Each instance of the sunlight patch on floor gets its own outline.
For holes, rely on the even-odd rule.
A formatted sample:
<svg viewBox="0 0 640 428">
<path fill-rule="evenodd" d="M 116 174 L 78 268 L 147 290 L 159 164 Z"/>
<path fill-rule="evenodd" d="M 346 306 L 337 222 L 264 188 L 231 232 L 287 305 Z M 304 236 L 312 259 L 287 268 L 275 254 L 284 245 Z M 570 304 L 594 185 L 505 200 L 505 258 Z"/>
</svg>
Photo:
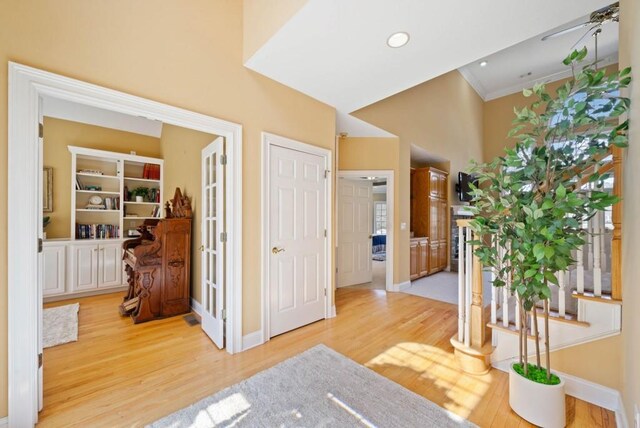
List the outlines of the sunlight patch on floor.
<svg viewBox="0 0 640 428">
<path fill-rule="evenodd" d="M 393 346 L 369 361 L 364 365 L 373 369 L 391 366 L 409 369 L 420 374 L 420 381 L 426 386 L 433 385 L 439 389 L 446 397 L 443 407 L 466 419 L 488 391 L 492 381 L 491 373 L 481 376 L 474 376 L 466 374 L 459 369 L 453 354 L 433 346 L 411 342 L 405 342 Z"/>
</svg>

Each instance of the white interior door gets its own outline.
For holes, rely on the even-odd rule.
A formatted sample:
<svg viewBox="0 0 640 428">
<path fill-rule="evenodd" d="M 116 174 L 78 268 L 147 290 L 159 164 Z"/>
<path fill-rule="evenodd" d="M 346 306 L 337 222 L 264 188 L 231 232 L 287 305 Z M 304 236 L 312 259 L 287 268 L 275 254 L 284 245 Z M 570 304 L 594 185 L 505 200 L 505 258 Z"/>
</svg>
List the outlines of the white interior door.
<svg viewBox="0 0 640 428">
<path fill-rule="evenodd" d="M 338 197 L 338 256 L 337 260 L 338 268 L 338 287 L 372 282 L 372 223 L 373 189 L 371 181 L 341 178 L 339 182 Z"/>
<path fill-rule="evenodd" d="M 271 337 L 324 318 L 327 280 L 326 270 L 326 207 L 325 158 L 317 155 L 273 145 L 269 149 L 270 158 L 269 175 L 269 247 L 264 250 L 269 251 L 269 332 Z"/>
<path fill-rule="evenodd" d="M 202 298 L 202 317 L 201 324 L 204 331 L 221 350 L 224 346 L 225 302 L 225 240 L 223 234 L 225 230 L 224 182 L 225 174 L 223 162 L 224 150 L 224 141 L 223 137 L 219 137 L 202 151 L 202 159 L 201 236 L 202 272 L 201 280 Z"/>
</svg>

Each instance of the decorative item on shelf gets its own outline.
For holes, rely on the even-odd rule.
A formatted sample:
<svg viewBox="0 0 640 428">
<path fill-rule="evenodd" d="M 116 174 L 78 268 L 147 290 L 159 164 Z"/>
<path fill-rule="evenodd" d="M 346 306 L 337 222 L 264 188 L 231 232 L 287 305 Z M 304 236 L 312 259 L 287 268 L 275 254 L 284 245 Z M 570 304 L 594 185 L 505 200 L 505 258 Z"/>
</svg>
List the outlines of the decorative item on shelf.
<svg viewBox="0 0 640 428">
<path fill-rule="evenodd" d="M 77 172 L 83 174 L 100 175 L 104 175 L 104 174 L 101 170 L 89 169 L 81 169 Z"/>
<path fill-rule="evenodd" d="M 87 209 L 94 210 L 105 210 L 106 208 L 103 198 L 97 195 L 92 195 L 89 199 L 89 203 L 87 204 L 85 208 Z"/>
<path fill-rule="evenodd" d="M 102 187 L 97 185 L 86 185 L 83 190 L 96 191 L 102 191 Z"/>
<path fill-rule="evenodd" d="M 136 188 L 131 191 L 132 195 L 134 195 L 136 199 L 136 202 L 144 202 L 147 197 L 148 199 L 149 193 L 149 188 L 145 187 L 139 187 L 137 188 Z"/>
<path fill-rule="evenodd" d="M 192 218 L 192 210 L 190 200 L 188 197 L 182 195 L 180 188 L 177 187 L 174 194 L 174 198 L 165 204 L 166 216 L 168 218 Z M 170 208 L 169 202 L 172 204 Z"/>
<path fill-rule="evenodd" d="M 43 212 L 53 212 L 53 167 L 43 167 Z"/>
<path fill-rule="evenodd" d="M 75 184 L 76 190 L 83 190 L 83 188 L 77 176 L 75 178 Z"/>
<path fill-rule="evenodd" d="M 123 195 L 124 201 L 130 201 L 130 197 L 131 197 L 130 193 L 128 189 L 128 186 L 125 185 L 123 188 Z"/>
<path fill-rule="evenodd" d="M 44 216 L 43 218 L 43 239 L 46 239 L 46 231 L 44 231 L 46 228 L 50 223 L 50 216 Z"/>
</svg>

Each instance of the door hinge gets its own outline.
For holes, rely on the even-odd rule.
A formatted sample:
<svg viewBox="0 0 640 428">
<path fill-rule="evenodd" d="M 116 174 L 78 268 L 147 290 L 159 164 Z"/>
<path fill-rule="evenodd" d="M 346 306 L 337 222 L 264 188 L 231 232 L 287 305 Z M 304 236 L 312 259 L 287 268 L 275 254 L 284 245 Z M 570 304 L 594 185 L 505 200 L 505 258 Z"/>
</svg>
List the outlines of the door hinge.
<svg viewBox="0 0 640 428">
<path fill-rule="evenodd" d="M 227 313 L 226 309 L 223 309 L 222 312 L 222 320 L 226 320 L 227 318 Z"/>
<path fill-rule="evenodd" d="M 44 252 L 43 251 L 43 240 L 42 238 L 38 238 L 37 252 L 40 253 Z"/>
<path fill-rule="evenodd" d="M 227 241 L 227 233 L 225 232 L 221 232 L 220 235 L 220 241 L 224 243 L 228 242 Z"/>
<path fill-rule="evenodd" d="M 38 125 L 38 134 L 39 138 L 43 138 L 43 125 L 44 124 L 40 123 Z"/>
<path fill-rule="evenodd" d="M 220 161 L 221 165 L 227 165 L 227 156 L 226 154 L 222 154 L 220 157 Z"/>
<path fill-rule="evenodd" d="M 327 231 L 328 230 L 324 229 L 324 237 L 327 237 Z"/>
<path fill-rule="evenodd" d="M 324 173 L 324 177 L 325 179 L 328 178 L 330 171 L 331 170 L 325 170 Z"/>
<path fill-rule="evenodd" d="M 40 353 L 38 355 L 38 368 L 41 368 L 43 365 L 43 355 L 44 354 Z"/>
<path fill-rule="evenodd" d="M 327 290 L 325 287 L 324 292 L 324 296 L 327 296 Z"/>
</svg>

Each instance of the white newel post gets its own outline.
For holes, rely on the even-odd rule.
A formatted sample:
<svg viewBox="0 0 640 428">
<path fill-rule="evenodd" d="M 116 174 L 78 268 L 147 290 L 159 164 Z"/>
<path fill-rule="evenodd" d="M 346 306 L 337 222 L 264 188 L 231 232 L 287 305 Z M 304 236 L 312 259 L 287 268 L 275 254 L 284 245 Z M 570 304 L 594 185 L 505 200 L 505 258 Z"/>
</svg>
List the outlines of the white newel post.
<svg viewBox="0 0 640 428">
<path fill-rule="evenodd" d="M 464 289 L 465 283 L 465 241 L 464 228 L 458 225 L 458 341 L 463 342 L 464 338 L 465 320 L 465 298 L 466 294 Z"/>
<path fill-rule="evenodd" d="M 576 285 L 578 293 L 584 293 L 584 264 L 583 247 L 579 247 L 576 252 L 576 259 L 577 263 L 576 268 Z"/>
<path fill-rule="evenodd" d="M 472 239 L 470 227 L 466 227 L 465 230 L 466 234 L 465 251 L 466 252 L 465 257 L 466 264 L 465 275 L 465 327 L 464 340 L 465 346 L 469 347 L 471 338 L 470 329 L 471 298 L 472 262 L 473 262 L 472 249 L 470 242 Z"/>
</svg>

